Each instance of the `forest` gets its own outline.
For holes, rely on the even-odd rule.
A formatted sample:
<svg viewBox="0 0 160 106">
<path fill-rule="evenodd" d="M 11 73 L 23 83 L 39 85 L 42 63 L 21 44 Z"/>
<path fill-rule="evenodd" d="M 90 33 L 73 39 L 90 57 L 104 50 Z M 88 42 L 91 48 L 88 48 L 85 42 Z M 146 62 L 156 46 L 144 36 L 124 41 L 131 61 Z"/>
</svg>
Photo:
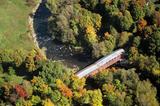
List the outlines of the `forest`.
<svg viewBox="0 0 160 106">
<path fill-rule="evenodd" d="M 125 63 L 112 66 L 91 77 L 83 78 L 79 79 L 75 74 L 78 70 L 69 67 L 61 61 L 57 61 L 50 59 L 38 49 L 32 47 L 29 49 L 19 47 L 15 49 L 9 48 L 0 48 L 0 106 L 159 106 L 160 104 L 160 0 L 47 0 L 46 7 L 50 10 L 51 15 L 48 19 L 48 31 L 54 40 L 58 41 L 65 45 L 69 45 L 75 52 L 75 54 L 88 54 L 90 59 L 96 60 L 111 53 L 117 49 L 122 48 L 126 51 L 125 56 Z M 36 3 L 32 0 L 23 0 L 26 2 L 25 6 L 29 7 Z M 0 23 L 1 21 L 1 15 L 0 17 Z M 0 5 L 1 7 L 1 0 Z M 1 39 L 1 32 L 0 37 Z"/>
</svg>

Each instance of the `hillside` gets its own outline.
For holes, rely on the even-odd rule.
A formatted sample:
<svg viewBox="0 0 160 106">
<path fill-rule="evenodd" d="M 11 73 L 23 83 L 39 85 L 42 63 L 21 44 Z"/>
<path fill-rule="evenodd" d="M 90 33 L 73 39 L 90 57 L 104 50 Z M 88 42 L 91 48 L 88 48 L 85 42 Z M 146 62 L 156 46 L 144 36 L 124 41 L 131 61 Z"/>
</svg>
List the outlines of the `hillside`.
<svg viewBox="0 0 160 106">
<path fill-rule="evenodd" d="M 29 12 L 30 14 L 34 6 L 29 6 L 25 0 L 0 0 L 0 49 L 8 48 L 15 49 L 22 48 L 28 50 L 29 50 L 35 46 L 32 45 L 34 45 L 32 40 L 30 36 L 29 38 L 29 33 L 28 22 Z"/>
</svg>

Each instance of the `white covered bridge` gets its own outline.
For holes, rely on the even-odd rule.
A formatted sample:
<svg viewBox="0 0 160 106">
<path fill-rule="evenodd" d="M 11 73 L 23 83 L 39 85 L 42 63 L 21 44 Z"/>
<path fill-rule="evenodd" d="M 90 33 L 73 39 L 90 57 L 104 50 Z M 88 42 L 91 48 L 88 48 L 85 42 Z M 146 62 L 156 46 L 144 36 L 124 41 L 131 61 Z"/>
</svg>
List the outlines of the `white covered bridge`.
<svg viewBox="0 0 160 106">
<path fill-rule="evenodd" d="M 121 61 L 124 53 L 125 52 L 124 49 L 119 49 L 110 54 L 100 59 L 94 63 L 90 65 L 76 73 L 76 77 L 77 76 L 80 78 L 84 77 L 91 76 L 108 67 L 119 61 Z"/>
</svg>

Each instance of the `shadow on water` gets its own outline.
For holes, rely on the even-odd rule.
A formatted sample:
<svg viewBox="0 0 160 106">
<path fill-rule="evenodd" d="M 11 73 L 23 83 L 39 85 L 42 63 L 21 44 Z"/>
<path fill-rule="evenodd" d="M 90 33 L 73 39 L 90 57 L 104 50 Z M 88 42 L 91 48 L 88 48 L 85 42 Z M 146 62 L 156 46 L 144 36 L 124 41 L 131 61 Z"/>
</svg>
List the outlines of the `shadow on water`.
<svg viewBox="0 0 160 106">
<path fill-rule="evenodd" d="M 48 25 L 48 19 L 51 15 L 50 11 L 49 10 L 45 5 L 45 2 L 42 2 L 36 13 L 34 17 L 34 28 L 37 35 L 37 39 L 40 48 L 46 48 L 46 52 L 47 58 L 54 60 L 61 60 L 67 65 L 71 67 L 77 67 L 83 68 L 91 63 L 91 61 L 83 59 L 84 57 L 85 59 L 84 55 L 83 57 L 79 55 L 75 55 L 72 53 L 72 49 L 70 47 L 63 44 L 57 42 L 53 40 L 50 34 L 49 34 L 47 29 Z"/>
</svg>

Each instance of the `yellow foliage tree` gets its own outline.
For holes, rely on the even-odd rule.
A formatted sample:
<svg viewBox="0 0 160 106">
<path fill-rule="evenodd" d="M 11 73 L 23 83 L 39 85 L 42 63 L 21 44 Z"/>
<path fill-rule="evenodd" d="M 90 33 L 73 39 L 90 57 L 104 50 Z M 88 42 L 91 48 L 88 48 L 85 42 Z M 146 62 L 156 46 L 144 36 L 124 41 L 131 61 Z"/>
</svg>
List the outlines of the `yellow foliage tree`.
<svg viewBox="0 0 160 106">
<path fill-rule="evenodd" d="M 96 32 L 93 26 L 89 25 L 86 27 L 86 32 L 85 37 L 86 41 L 91 45 L 93 45 L 93 44 L 98 42 L 98 40 Z"/>
<path fill-rule="evenodd" d="M 160 69 L 153 69 L 153 74 L 157 76 L 160 76 Z"/>
<path fill-rule="evenodd" d="M 44 99 L 43 106 L 55 106 L 51 100 L 50 99 L 46 99 L 45 101 Z"/>
</svg>

